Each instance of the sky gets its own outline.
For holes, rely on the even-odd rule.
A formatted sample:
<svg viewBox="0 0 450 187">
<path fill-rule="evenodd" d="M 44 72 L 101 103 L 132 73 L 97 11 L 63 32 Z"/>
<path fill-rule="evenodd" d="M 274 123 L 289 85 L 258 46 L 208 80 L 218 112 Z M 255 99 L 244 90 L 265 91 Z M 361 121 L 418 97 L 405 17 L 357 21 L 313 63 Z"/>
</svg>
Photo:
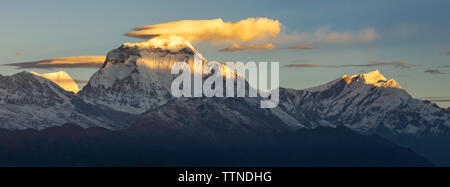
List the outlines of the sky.
<svg viewBox="0 0 450 187">
<path fill-rule="evenodd" d="M 117 1 L 113 0 L 79 1 L 16 1 L 3 0 L 0 7 L 0 65 L 23 62 L 34 62 L 53 58 L 87 56 L 104 56 L 109 51 L 127 42 L 141 41 L 143 38 L 124 36 L 135 27 L 187 20 L 211 20 L 220 19 L 227 23 L 234 23 L 251 18 L 266 18 L 280 23 L 276 37 L 253 39 L 218 40 L 217 38 L 204 38 L 193 41 L 193 45 L 210 61 L 280 62 L 280 86 L 299 89 L 316 86 L 343 76 L 372 71 L 377 69 L 388 78 L 393 78 L 414 97 L 434 100 L 441 106 L 446 107 L 450 106 L 450 13 L 450 1 L 442 0 L 389 0 L 367 1 L 361 0 L 345 1 L 294 1 L 288 0 L 268 1 L 264 0 L 194 1 L 169 0 L 159 1 Z M 96 67 L 61 67 L 50 69 L 27 68 L 23 69 L 13 66 L 0 66 L 0 75 L 10 75 L 24 70 L 45 73 L 63 70 L 82 84 L 96 71 Z M 168 27 L 168 32 L 175 29 Z M 252 25 L 252 29 L 260 28 Z"/>
</svg>

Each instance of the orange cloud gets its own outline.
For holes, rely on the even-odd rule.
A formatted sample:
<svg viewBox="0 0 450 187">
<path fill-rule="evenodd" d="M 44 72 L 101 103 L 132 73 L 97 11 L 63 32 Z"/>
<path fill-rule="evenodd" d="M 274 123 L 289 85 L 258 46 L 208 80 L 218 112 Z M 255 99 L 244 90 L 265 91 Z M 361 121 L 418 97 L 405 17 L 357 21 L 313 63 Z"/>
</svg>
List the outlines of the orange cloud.
<svg viewBox="0 0 450 187">
<path fill-rule="evenodd" d="M 184 38 L 190 41 L 239 41 L 243 42 L 248 41 L 257 41 L 276 37 L 280 31 L 281 25 L 279 21 L 266 18 L 249 18 L 236 22 L 225 22 L 221 19 L 205 20 L 184 20 L 137 27 L 131 32 L 124 34 L 127 36 L 139 38 L 148 39 L 158 36 L 163 36 L 176 35 Z"/>
<path fill-rule="evenodd" d="M 227 52 L 231 52 L 247 50 L 259 51 L 260 50 L 268 50 L 275 49 L 279 48 L 279 47 L 272 44 L 273 43 L 267 43 L 269 44 L 259 45 L 252 45 L 254 44 L 247 45 L 233 44 L 230 46 L 226 48 L 220 49 L 220 51 Z"/>
<path fill-rule="evenodd" d="M 17 63 L 6 64 L 6 65 L 19 67 L 20 69 L 29 68 L 39 68 L 43 69 L 54 68 L 98 68 L 102 66 L 106 59 L 106 57 L 104 56 L 72 56 L 70 57 L 64 57 L 45 59 L 44 60 L 27 62 Z"/>
</svg>

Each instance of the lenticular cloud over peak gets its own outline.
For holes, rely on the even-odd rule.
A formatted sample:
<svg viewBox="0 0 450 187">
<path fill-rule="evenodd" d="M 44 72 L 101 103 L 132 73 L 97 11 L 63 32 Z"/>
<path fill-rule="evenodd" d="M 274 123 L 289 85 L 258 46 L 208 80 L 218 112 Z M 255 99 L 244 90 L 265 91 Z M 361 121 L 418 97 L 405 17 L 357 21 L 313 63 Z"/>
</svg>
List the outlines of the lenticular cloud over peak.
<svg viewBox="0 0 450 187">
<path fill-rule="evenodd" d="M 165 36 L 176 35 L 184 38 L 190 41 L 254 41 L 267 39 L 276 37 L 279 33 L 281 29 L 281 24 L 278 20 L 274 20 L 267 18 L 247 18 L 247 19 L 235 22 L 225 22 L 221 19 L 203 20 L 185 20 L 169 22 L 151 25 L 142 26 L 134 28 L 134 31 L 124 34 L 127 36 L 145 39 L 149 39 L 158 36 Z"/>
</svg>

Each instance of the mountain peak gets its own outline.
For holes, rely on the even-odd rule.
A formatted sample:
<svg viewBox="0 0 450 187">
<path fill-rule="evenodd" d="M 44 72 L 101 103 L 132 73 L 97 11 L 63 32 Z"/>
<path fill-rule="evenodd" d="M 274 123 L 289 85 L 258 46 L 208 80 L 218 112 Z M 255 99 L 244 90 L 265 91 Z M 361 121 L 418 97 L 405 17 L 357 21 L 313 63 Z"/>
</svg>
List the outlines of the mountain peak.
<svg viewBox="0 0 450 187">
<path fill-rule="evenodd" d="M 402 87 L 393 79 L 386 79 L 385 76 L 380 73 L 378 69 L 377 70 L 362 74 L 357 74 L 350 77 L 346 75 L 345 75 L 341 78 L 343 79 L 349 84 L 356 81 L 363 80 L 365 84 L 369 84 L 378 87 L 385 87 L 402 89 Z"/>
<path fill-rule="evenodd" d="M 388 80 L 380 73 L 378 69 L 377 70 L 362 74 L 358 74 L 351 76 L 345 75 L 338 79 L 322 85 L 315 87 L 304 89 L 307 91 L 316 92 L 325 90 L 330 88 L 334 85 L 344 80 L 346 84 L 350 84 L 358 82 L 369 85 L 372 85 L 378 87 L 393 88 L 402 89 L 402 88 L 394 79 L 390 79 Z"/>
<path fill-rule="evenodd" d="M 149 48 L 156 48 L 173 52 L 177 52 L 183 49 L 187 48 L 192 50 L 195 51 L 195 50 L 191 43 L 187 40 L 181 37 L 172 35 L 174 36 L 159 36 L 145 41 L 133 43 L 127 43 L 123 44 L 123 46 L 128 47 Z"/>
<path fill-rule="evenodd" d="M 172 98 L 171 92 L 171 83 L 178 76 L 171 73 L 172 67 L 179 62 L 184 62 L 193 67 L 196 57 L 200 57 L 203 64 L 206 60 L 194 48 L 188 40 L 178 36 L 158 36 L 147 41 L 132 43 L 126 43 L 116 49 L 111 50 L 108 54 L 104 65 L 92 76 L 87 84 L 79 94 L 90 101 L 110 107 L 116 110 L 133 114 L 141 114 L 152 108 L 165 104 L 168 100 Z"/>
<path fill-rule="evenodd" d="M 387 79 L 380 73 L 378 69 L 377 70 L 363 74 L 362 75 L 364 78 L 367 84 L 376 84 L 380 82 L 381 81 L 387 81 Z"/>
<path fill-rule="evenodd" d="M 35 72 L 31 71 L 30 73 L 34 74 L 34 75 L 42 77 L 50 80 L 61 87 L 62 88 L 67 91 L 70 91 L 76 93 L 80 91 L 76 83 L 75 82 L 66 72 L 62 71 L 55 72 L 51 73 L 46 73 L 42 74 Z"/>
</svg>

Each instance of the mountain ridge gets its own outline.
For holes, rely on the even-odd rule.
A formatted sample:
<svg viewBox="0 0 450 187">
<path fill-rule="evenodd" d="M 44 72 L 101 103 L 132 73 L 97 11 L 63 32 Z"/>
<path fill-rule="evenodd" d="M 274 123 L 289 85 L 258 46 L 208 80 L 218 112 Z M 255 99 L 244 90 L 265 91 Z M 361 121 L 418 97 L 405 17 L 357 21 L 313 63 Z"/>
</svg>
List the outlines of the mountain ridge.
<svg viewBox="0 0 450 187">
<path fill-rule="evenodd" d="M 308 127 L 345 125 L 361 133 L 376 133 L 378 126 L 384 126 L 392 131 L 392 133 L 402 133 L 413 134 L 421 132 L 430 133 L 447 133 L 446 129 L 450 126 L 448 113 L 445 113 L 444 109 L 427 105 L 421 100 L 415 99 L 410 95 L 399 85 L 390 86 L 393 81 L 386 81 L 387 79 L 377 71 L 373 71 L 366 74 L 358 74 L 351 77 L 345 76 L 325 84 L 305 90 L 280 89 L 280 98 L 286 98 L 280 100 L 280 106 L 304 123 L 309 124 Z M 368 82 L 365 77 L 369 77 Z"/>
<path fill-rule="evenodd" d="M 415 99 L 410 95 L 393 79 L 386 79 L 378 70 L 364 74 L 345 76 L 325 84 L 315 87 L 302 90 L 279 88 L 280 100 L 278 107 L 270 109 L 259 108 L 260 97 L 228 98 L 211 97 L 187 98 L 174 98 L 171 94 L 170 85 L 175 76 L 170 73 L 171 65 L 181 60 L 192 66 L 197 51 L 184 43 L 176 42 L 170 45 L 170 40 L 153 40 L 155 41 L 123 45 L 109 52 L 104 64 L 90 79 L 87 85 L 77 94 L 67 91 L 50 80 L 24 71 L 11 76 L 0 76 L 0 128 L 15 130 L 34 129 L 47 132 L 52 131 L 67 123 L 76 124 L 83 128 L 98 127 L 119 132 L 126 131 L 132 132 L 138 137 L 156 133 L 171 135 L 206 138 L 210 141 L 226 138 L 250 137 L 259 139 L 281 133 L 294 133 L 299 131 L 326 128 L 335 129 L 346 128 L 365 136 L 379 135 L 418 151 L 422 150 L 394 138 L 397 137 L 448 137 L 450 132 L 450 112 L 425 101 Z M 200 56 L 202 65 L 206 63 L 206 59 Z M 202 79 L 211 76 L 202 72 Z M 246 81 L 246 89 L 253 89 Z M 426 158 L 436 158 L 432 155 Z"/>
<path fill-rule="evenodd" d="M 77 84 L 76 83 L 66 72 L 62 71 L 55 72 L 51 73 L 45 73 L 41 74 L 36 72 L 31 71 L 32 74 L 43 77 L 52 81 L 64 89 L 64 90 L 69 91 L 76 93 L 78 93 L 80 90 Z"/>
<path fill-rule="evenodd" d="M 170 86 L 172 81 L 176 76 L 171 74 L 171 66 L 178 62 L 185 62 L 192 65 L 194 60 L 194 55 L 199 54 L 188 42 L 183 39 L 176 37 L 175 41 L 165 38 L 155 38 L 145 42 L 131 43 L 127 43 L 109 52 L 103 67 L 92 76 L 87 84 L 80 93 L 84 98 L 92 102 L 107 106 L 120 111 L 135 114 L 141 114 L 154 107 L 161 106 L 171 99 Z"/>
<path fill-rule="evenodd" d="M 338 79 L 316 87 L 299 90 L 280 88 L 280 103 L 278 107 L 270 110 L 262 110 L 255 105 L 261 98 L 246 98 L 239 100 L 241 106 L 246 107 L 233 109 L 219 98 L 205 99 L 200 100 L 216 106 L 215 102 L 223 104 L 218 106 L 235 113 L 245 113 L 256 110 L 250 107 L 258 108 L 260 117 L 269 115 L 276 120 L 280 120 L 290 129 L 313 128 L 320 126 L 335 127 L 341 125 L 348 127 L 360 133 L 369 134 L 375 133 L 382 126 L 387 128 L 393 133 L 415 134 L 422 133 L 446 133 L 450 117 L 446 110 L 430 106 L 422 101 L 413 98 L 393 79 L 387 79 L 376 69 L 371 72 L 349 76 L 345 75 Z M 101 110 L 114 110 L 120 113 L 125 113 L 129 116 L 145 116 L 166 105 L 175 102 L 198 102 L 188 98 L 174 98 L 170 91 L 170 85 L 175 76 L 170 73 L 171 66 L 179 61 L 183 61 L 192 66 L 195 55 L 200 55 L 187 40 L 177 37 L 157 37 L 148 41 L 133 43 L 127 43 L 109 52 L 104 64 L 90 79 L 86 86 L 77 94 L 68 96 L 65 100 L 76 104 L 71 108 L 78 108 L 87 104 L 93 106 L 87 108 L 104 108 Z M 96 118 L 102 121 L 109 121 L 109 119 L 101 119 L 110 116 L 105 114 Z M 132 122 L 123 125 L 112 125 L 122 128 L 132 124 Z M 200 57 L 203 64 L 207 62 L 206 58 Z M 137 118 L 136 122 L 143 124 L 142 119 Z M 223 114 L 218 114 L 225 119 L 230 118 Z M 82 111 L 75 109 L 77 113 Z"/>
</svg>

